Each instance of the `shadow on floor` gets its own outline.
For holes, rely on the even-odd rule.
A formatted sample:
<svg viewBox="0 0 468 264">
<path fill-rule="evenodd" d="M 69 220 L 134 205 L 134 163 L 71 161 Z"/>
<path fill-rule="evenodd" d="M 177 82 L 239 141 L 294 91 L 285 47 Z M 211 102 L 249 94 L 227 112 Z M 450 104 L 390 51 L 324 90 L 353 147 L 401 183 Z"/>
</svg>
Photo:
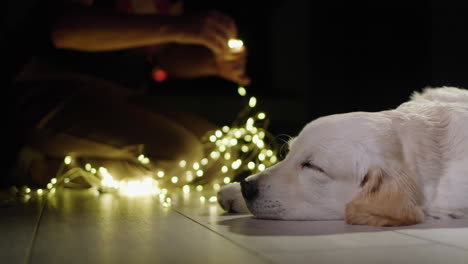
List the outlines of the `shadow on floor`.
<svg viewBox="0 0 468 264">
<path fill-rule="evenodd" d="M 468 218 L 463 219 L 443 220 L 430 220 L 425 223 L 417 225 L 398 227 L 377 227 L 365 226 L 349 225 L 342 221 L 292 221 L 270 220 L 263 220 L 257 219 L 251 216 L 246 216 L 233 219 L 225 220 L 212 223 L 219 225 L 228 226 L 230 232 L 244 235 L 255 236 L 308 236 L 329 235 L 349 233 L 371 232 L 394 231 L 405 229 L 428 229 L 451 228 L 468 228 Z"/>
</svg>

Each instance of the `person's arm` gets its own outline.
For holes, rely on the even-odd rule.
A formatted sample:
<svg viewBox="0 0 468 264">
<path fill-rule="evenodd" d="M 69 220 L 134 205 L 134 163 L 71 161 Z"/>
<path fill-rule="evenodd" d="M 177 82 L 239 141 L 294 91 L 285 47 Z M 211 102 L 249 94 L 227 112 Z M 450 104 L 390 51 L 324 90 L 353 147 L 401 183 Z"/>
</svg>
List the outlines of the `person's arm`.
<svg viewBox="0 0 468 264">
<path fill-rule="evenodd" d="M 87 51 L 105 51 L 132 48 L 165 43 L 198 44 L 209 48 L 217 54 L 227 52 L 227 42 L 229 38 L 235 38 L 237 33 L 234 23 L 227 17 L 217 12 L 209 12 L 193 16 L 138 15 L 117 13 L 111 11 L 88 8 L 75 7 L 66 9 L 51 30 L 51 37 L 54 44 L 57 48 Z"/>
</svg>

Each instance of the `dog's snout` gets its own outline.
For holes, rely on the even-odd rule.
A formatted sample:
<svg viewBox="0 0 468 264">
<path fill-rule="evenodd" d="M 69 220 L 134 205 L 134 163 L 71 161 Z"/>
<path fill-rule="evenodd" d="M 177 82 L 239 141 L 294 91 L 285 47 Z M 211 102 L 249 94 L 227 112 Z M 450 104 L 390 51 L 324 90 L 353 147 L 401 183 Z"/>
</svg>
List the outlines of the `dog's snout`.
<svg viewBox="0 0 468 264">
<path fill-rule="evenodd" d="M 247 200 L 252 200 L 256 198 L 258 194 L 259 190 L 258 189 L 257 182 L 254 180 L 250 180 L 248 181 L 245 180 L 241 181 L 241 189 L 243 197 Z"/>
</svg>

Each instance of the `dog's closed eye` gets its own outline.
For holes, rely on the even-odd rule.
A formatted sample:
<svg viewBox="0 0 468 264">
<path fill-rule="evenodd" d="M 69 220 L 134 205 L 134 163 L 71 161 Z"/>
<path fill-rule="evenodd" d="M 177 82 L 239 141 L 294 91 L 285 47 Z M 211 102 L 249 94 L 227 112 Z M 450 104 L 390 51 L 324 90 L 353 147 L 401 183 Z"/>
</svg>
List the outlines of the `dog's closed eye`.
<svg viewBox="0 0 468 264">
<path fill-rule="evenodd" d="M 309 161 L 305 161 L 301 163 L 301 167 L 304 169 L 311 169 L 324 173 L 324 170 L 321 168 L 317 166 Z"/>
</svg>

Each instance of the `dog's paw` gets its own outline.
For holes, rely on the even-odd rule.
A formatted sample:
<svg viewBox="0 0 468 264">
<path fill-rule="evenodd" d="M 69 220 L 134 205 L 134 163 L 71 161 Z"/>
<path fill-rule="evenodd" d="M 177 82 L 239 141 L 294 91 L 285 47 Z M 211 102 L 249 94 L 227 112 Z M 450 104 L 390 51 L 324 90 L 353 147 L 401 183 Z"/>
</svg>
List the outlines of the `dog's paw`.
<svg viewBox="0 0 468 264">
<path fill-rule="evenodd" d="M 244 199 L 241 192 L 241 187 L 239 183 L 232 183 L 225 186 L 219 191 L 217 195 L 218 201 L 220 205 L 224 210 L 228 212 L 239 213 L 250 213 L 248 209 Z"/>
<path fill-rule="evenodd" d="M 466 217 L 465 213 L 463 211 L 459 210 L 452 210 L 437 208 L 431 208 L 427 210 L 425 210 L 425 214 L 429 217 L 433 219 L 457 219 Z"/>
</svg>

